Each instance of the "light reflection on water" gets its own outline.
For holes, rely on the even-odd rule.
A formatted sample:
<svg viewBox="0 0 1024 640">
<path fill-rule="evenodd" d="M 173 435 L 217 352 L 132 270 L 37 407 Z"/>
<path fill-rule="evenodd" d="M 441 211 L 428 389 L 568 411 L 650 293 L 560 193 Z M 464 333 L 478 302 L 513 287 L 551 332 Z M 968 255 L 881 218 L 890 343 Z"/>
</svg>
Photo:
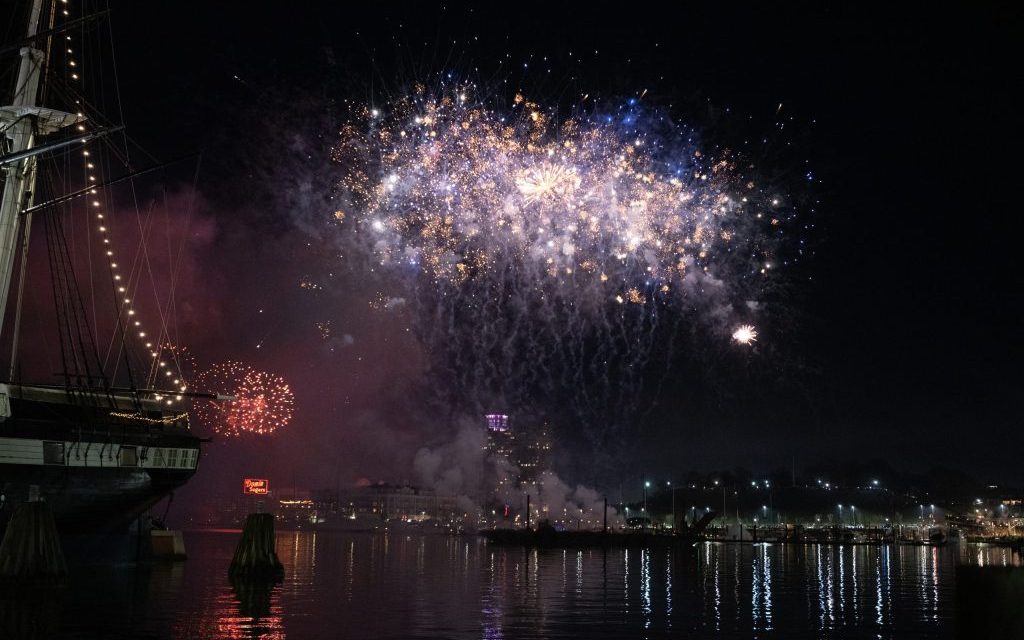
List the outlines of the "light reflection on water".
<svg viewBox="0 0 1024 640">
<path fill-rule="evenodd" d="M 226 571 L 238 533 L 186 533 L 189 560 L 183 563 L 120 564 L 75 568 L 72 586 L 41 614 L 59 633 L 34 637 L 213 638 L 451 638 L 668 637 L 847 638 L 954 637 L 956 565 L 1020 566 L 1020 556 L 1007 548 L 967 545 L 942 548 L 703 543 L 679 550 L 530 550 L 494 547 L 475 537 L 278 532 L 277 551 L 286 567 L 286 579 L 278 585 L 229 581 Z M 13 637 L 10 625 L 28 625 L 34 609 L 22 602 L 1 601 L 0 637 Z"/>
</svg>

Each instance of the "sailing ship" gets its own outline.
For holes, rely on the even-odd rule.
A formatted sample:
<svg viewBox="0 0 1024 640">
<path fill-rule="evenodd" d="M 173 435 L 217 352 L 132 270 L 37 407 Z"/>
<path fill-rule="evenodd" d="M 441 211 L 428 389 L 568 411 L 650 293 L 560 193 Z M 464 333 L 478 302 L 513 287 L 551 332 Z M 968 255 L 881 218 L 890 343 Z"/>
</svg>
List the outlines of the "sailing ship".
<svg viewBox="0 0 1024 640">
<path fill-rule="evenodd" d="M 0 166 L 4 179 L 0 218 L 0 338 L 12 347 L 7 379 L 0 372 L 0 530 L 19 501 L 42 499 L 49 503 L 62 534 L 123 529 L 193 476 L 199 463 L 201 438 L 191 430 L 185 405 L 193 395 L 182 376 L 169 388 L 172 377 L 132 375 L 131 361 L 125 358 L 112 375 L 97 346 L 98 321 L 88 315 L 75 273 L 75 260 L 69 249 L 63 216 L 80 200 L 100 206 L 98 193 L 113 181 L 104 182 L 83 148 L 103 155 L 105 145 L 121 127 L 98 125 L 105 121 L 71 81 L 79 80 L 70 33 L 100 19 L 95 17 L 69 18 L 67 0 L 33 0 L 28 6 L 28 27 L 25 38 L 0 49 L 6 60 L 17 56 L 17 75 L 10 104 L 0 107 Z M 16 356 L 41 349 L 43 344 L 20 344 L 22 303 L 33 220 L 44 229 L 59 337 L 46 348 L 60 351 L 63 368 L 55 382 L 35 383 L 21 380 Z M 133 330 L 124 287 L 114 283 L 117 317 L 110 320 L 121 349 L 140 348 L 132 342 L 145 334 Z M 69 163 L 88 163 L 90 173 L 83 189 L 65 193 Z M 146 353 L 140 361 L 155 366 L 159 347 L 145 341 Z M 110 257 L 114 253 L 107 243 L 97 250 Z M 127 383 L 115 384 L 115 376 L 128 377 Z M 104 217 L 89 208 L 90 220 Z"/>
</svg>

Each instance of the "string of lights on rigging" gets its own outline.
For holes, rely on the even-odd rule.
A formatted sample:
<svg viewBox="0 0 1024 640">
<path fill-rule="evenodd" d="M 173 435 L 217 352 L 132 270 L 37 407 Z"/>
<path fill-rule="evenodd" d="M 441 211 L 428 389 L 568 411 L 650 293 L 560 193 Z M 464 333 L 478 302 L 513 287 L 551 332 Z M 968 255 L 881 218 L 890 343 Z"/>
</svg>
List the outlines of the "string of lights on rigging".
<svg viewBox="0 0 1024 640">
<path fill-rule="evenodd" d="M 87 144 L 83 143 L 82 155 L 87 182 L 91 187 L 89 191 L 89 210 L 101 239 L 102 250 L 107 262 L 108 269 L 114 282 L 119 321 L 123 318 L 126 324 L 125 333 L 131 332 L 146 348 L 151 360 L 151 371 L 163 371 L 165 376 L 174 387 L 168 395 L 156 394 L 154 398 L 170 405 L 182 400 L 183 396 L 179 394 L 187 391 L 188 387 L 180 372 L 176 375 L 168 366 L 167 361 L 160 359 L 160 348 L 144 328 L 128 288 L 128 280 L 123 276 L 112 247 L 110 226 L 99 192 L 96 164 Z M 73 58 L 72 35 L 65 35 L 67 59 L 68 77 L 77 82 L 81 81 L 81 65 Z M 75 102 L 78 118 L 85 118 L 80 97 Z M 66 7 L 61 11 L 65 17 L 69 17 L 71 12 L 66 8 L 69 0 L 60 0 Z M 81 132 L 87 131 L 85 124 L 78 124 L 77 129 Z"/>
</svg>

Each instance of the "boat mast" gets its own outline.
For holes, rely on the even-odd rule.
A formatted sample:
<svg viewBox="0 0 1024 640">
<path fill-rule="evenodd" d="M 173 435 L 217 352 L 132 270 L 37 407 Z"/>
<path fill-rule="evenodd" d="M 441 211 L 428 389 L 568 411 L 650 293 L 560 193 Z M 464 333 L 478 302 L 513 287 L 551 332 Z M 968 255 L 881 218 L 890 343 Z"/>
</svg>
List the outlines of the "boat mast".
<svg viewBox="0 0 1024 640">
<path fill-rule="evenodd" d="M 2 335 L 17 246 L 20 212 L 33 203 L 37 162 L 33 155 L 7 166 L 3 194 L 0 203 L 0 337 Z M 4 134 L 10 141 L 8 153 L 16 154 L 30 149 L 35 143 L 34 116 L 45 53 L 29 44 L 20 49 L 20 66 L 11 106 L 5 110 L 14 120 L 4 129 Z M 27 39 L 34 39 L 37 34 L 43 0 L 33 0 L 28 22 Z M 27 218 L 26 225 L 31 223 Z"/>
</svg>

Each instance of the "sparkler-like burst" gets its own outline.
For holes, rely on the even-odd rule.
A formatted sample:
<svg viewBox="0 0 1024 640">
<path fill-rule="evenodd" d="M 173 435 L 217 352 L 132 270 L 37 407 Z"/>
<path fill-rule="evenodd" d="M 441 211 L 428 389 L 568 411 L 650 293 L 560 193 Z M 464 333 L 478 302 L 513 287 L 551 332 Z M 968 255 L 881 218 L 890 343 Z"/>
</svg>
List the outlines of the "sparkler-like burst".
<svg viewBox="0 0 1024 640">
<path fill-rule="evenodd" d="M 215 365 L 202 372 L 197 381 L 197 388 L 205 392 L 226 396 L 233 396 L 237 397 L 235 393 L 240 383 L 252 370 L 248 365 L 233 361 L 226 361 Z M 193 402 L 193 411 L 201 425 L 223 436 L 236 437 L 242 434 L 241 422 L 228 419 L 233 403 L 204 399 L 198 399 Z"/>
<path fill-rule="evenodd" d="M 471 101 L 462 90 L 434 97 L 422 91 L 383 110 L 364 110 L 343 127 L 334 158 L 343 165 L 342 206 L 332 215 L 353 255 L 364 257 L 367 268 L 412 301 L 412 321 L 432 360 L 433 372 L 452 400 L 469 412 L 538 410 L 551 416 L 553 406 L 567 407 L 598 440 L 636 417 L 642 385 L 670 364 L 681 334 L 700 326 L 721 339 L 753 308 L 769 255 L 763 227 L 778 223 L 776 196 L 764 193 L 729 152 L 705 153 L 693 144 L 693 132 L 641 111 L 634 100 L 611 114 L 588 114 L 556 122 L 552 113 L 518 95 L 511 110 L 501 111 Z"/>
<path fill-rule="evenodd" d="M 251 371 L 241 381 L 235 391 L 236 401 L 231 404 L 225 421 L 243 431 L 259 434 L 269 434 L 286 425 L 291 420 L 294 404 L 294 396 L 289 386 L 281 377 L 264 372 Z"/>
<path fill-rule="evenodd" d="M 236 437 L 245 433 L 268 434 L 288 424 L 292 416 L 294 405 L 294 396 L 288 384 L 279 376 L 255 370 L 247 365 L 233 361 L 227 361 L 214 366 L 200 374 L 197 386 L 204 391 L 234 397 L 234 401 L 197 400 L 192 407 L 201 424 L 223 436 Z"/>
<path fill-rule="evenodd" d="M 741 344 L 749 344 L 756 341 L 757 335 L 758 335 L 756 329 L 751 325 L 740 325 L 732 335 L 733 340 Z"/>
</svg>

